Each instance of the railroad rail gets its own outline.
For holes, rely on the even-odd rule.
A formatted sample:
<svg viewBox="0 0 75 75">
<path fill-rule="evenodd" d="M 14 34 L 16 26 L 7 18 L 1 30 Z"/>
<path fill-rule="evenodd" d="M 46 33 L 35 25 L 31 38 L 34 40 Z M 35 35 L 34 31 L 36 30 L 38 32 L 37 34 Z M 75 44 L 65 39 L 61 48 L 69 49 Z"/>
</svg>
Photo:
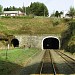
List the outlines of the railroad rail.
<svg viewBox="0 0 75 75">
<path fill-rule="evenodd" d="M 75 60 L 69 56 L 57 50 L 53 50 L 64 59 L 66 64 L 71 68 L 74 73 L 75 71 Z"/>
<path fill-rule="evenodd" d="M 54 62 L 51 54 L 50 50 L 45 50 L 45 52 L 41 63 L 40 74 L 47 74 L 56 75 L 56 70 Z"/>
</svg>

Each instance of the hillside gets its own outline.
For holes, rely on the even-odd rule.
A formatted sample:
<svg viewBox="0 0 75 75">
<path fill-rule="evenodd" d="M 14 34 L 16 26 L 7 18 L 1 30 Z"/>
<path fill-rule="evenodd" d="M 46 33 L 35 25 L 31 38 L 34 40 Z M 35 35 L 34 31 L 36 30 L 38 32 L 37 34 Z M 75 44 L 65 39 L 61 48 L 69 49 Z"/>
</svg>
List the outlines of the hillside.
<svg viewBox="0 0 75 75">
<path fill-rule="evenodd" d="M 27 19 L 23 19 L 17 18 L 19 19 L 13 18 L 3 18 L 1 19 L 0 20 L 0 34 L 34 34 L 32 35 L 37 34 L 60 34 L 65 30 L 67 29 L 67 25 L 65 25 L 65 24 L 62 20 L 58 19 L 59 20 L 47 18 L 37 18 Z"/>
</svg>

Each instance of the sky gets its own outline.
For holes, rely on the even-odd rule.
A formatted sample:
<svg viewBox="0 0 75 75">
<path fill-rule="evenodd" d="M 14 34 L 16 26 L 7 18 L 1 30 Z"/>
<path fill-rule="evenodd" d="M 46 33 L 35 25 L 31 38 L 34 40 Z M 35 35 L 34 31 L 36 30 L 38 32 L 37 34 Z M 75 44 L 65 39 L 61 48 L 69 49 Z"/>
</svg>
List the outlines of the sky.
<svg viewBox="0 0 75 75">
<path fill-rule="evenodd" d="M 30 6 L 31 2 L 39 2 L 43 3 L 47 6 L 49 13 L 50 14 L 51 14 L 56 11 L 58 10 L 59 11 L 69 11 L 70 7 L 73 6 L 74 6 L 75 2 L 74 4 L 75 0 L 0 0 L 0 6 L 1 4 L 4 8 L 7 7 L 13 6 L 18 7 L 22 7 L 23 6 L 23 2 L 25 7 Z"/>
</svg>

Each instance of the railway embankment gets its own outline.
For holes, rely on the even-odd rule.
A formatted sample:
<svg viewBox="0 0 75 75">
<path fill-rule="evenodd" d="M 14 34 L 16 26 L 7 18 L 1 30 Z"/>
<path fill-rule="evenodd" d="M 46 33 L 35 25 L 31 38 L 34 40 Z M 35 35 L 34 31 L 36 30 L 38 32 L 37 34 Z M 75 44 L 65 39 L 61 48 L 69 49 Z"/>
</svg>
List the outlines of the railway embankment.
<svg viewBox="0 0 75 75">
<path fill-rule="evenodd" d="M 67 23 L 68 29 L 61 34 L 62 38 L 62 47 L 64 50 L 73 54 L 75 51 L 75 20 L 73 21 L 71 21 Z"/>
</svg>

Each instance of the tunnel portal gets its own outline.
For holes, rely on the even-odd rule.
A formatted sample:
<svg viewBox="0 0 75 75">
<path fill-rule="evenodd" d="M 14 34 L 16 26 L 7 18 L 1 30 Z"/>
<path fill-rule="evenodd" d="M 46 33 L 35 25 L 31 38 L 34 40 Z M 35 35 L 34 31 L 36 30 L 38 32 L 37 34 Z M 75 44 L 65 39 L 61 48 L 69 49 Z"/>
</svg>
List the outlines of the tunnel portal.
<svg viewBox="0 0 75 75">
<path fill-rule="evenodd" d="M 59 49 L 59 40 L 57 38 L 53 37 L 47 37 L 49 38 L 45 38 L 43 41 L 43 49 Z"/>
<path fill-rule="evenodd" d="M 15 47 L 19 47 L 19 43 L 18 39 L 12 39 L 11 44 Z"/>
</svg>

